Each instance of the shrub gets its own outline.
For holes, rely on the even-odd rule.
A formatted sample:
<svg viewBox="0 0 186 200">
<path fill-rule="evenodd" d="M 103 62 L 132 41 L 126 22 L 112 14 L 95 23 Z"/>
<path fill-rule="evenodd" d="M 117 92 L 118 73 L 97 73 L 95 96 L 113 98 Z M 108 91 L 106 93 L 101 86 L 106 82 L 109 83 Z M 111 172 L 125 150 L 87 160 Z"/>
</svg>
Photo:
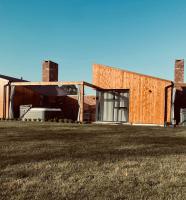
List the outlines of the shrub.
<svg viewBox="0 0 186 200">
<path fill-rule="evenodd" d="M 69 118 L 68 123 L 73 123 L 73 121 L 74 120 L 70 119 Z"/>
<path fill-rule="evenodd" d="M 64 119 L 59 119 L 59 122 L 64 123 Z"/>
<path fill-rule="evenodd" d="M 64 119 L 64 123 L 68 123 L 68 119 Z"/>
<path fill-rule="evenodd" d="M 54 122 L 59 122 L 59 119 L 58 118 L 54 118 Z"/>
</svg>

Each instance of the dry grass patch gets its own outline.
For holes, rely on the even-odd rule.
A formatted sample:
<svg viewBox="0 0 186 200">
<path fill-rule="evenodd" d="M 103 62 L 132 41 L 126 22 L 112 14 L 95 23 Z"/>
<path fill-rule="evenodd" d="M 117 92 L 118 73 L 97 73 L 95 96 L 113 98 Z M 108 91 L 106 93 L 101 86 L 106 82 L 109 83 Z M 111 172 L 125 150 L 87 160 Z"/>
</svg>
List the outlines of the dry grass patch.
<svg viewBox="0 0 186 200">
<path fill-rule="evenodd" d="M 179 200 L 186 199 L 186 129 L 182 128 L 176 129 L 153 127 L 108 126 L 49 123 L 42 123 L 0 122 L 0 199 L 4 200 L 41 199 L 49 200 L 53 199 L 57 200 L 64 199 L 126 199 L 137 200 L 144 199 L 159 200 L 174 199 Z"/>
</svg>

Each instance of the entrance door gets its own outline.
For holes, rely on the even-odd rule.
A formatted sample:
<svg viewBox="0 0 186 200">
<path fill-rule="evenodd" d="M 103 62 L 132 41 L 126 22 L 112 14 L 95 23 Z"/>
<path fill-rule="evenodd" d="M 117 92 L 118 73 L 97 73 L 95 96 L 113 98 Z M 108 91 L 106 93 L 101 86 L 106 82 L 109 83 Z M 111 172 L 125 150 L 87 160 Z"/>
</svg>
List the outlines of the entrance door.
<svg viewBox="0 0 186 200">
<path fill-rule="evenodd" d="M 113 90 L 111 91 L 102 91 L 97 93 L 97 121 L 114 122 L 128 122 L 129 100 L 129 91 L 127 90 Z"/>
</svg>

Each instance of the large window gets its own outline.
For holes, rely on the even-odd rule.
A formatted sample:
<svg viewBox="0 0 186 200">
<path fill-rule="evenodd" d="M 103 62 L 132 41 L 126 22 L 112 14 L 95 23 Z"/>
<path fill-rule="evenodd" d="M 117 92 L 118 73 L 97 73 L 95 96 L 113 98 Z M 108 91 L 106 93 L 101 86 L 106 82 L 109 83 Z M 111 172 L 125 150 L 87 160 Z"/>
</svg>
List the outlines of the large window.
<svg viewBox="0 0 186 200">
<path fill-rule="evenodd" d="M 112 91 L 101 91 L 97 92 L 97 121 L 118 122 L 128 122 L 128 117 L 129 99 L 129 91 L 127 90 L 114 90 Z"/>
</svg>

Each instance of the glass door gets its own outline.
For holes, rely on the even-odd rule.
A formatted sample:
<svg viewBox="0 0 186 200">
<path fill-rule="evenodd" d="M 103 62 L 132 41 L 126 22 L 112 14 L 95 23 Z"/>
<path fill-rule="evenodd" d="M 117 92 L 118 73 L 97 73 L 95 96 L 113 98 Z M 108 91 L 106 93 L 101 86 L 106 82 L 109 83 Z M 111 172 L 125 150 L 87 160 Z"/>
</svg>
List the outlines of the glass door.
<svg viewBox="0 0 186 200">
<path fill-rule="evenodd" d="M 127 90 L 122 90 L 116 91 L 118 90 L 115 90 L 111 91 L 102 91 L 97 93 L 97 121 L 114 122 L 128 122 L 129 100 L 129 91 Z"/>
</svg>

